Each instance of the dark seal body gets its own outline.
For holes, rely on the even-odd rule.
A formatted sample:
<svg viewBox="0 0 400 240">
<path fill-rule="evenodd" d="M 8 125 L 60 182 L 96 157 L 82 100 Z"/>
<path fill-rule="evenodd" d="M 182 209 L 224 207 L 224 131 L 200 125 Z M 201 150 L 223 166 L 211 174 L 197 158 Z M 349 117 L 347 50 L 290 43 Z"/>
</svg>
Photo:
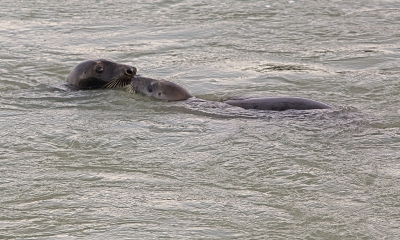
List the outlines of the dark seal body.
<svg viewBox="0 0 400 240">
<path fill-rule="evenodd" d="M 135 75 L 137 71 L 135 67 L 121 64 L 111 61 L 103 59 L 96 60 L 88 60 L 81 63 L 74 67 L 70 73 L 67 79 L 67 85 L 74 89 L 88 89 L 111 88 L 120 87 L 125 86 L 130 84 L 131 78 Z"/>
<path fill-rule="evenodd" d="M 327 109 L 331 108 L 330 106 L 320 102 L 309 99 L 304 98 L 290 97 L 271 97 L 269 98 L 260 98 L 238 99 L 226 100 L 224 102 L 230 105 L 241 107 L 245 109 L 272 110 L 270 111 L 282 111 L 292 109 L 300 110 L 319 109 Z"/>
</svg>

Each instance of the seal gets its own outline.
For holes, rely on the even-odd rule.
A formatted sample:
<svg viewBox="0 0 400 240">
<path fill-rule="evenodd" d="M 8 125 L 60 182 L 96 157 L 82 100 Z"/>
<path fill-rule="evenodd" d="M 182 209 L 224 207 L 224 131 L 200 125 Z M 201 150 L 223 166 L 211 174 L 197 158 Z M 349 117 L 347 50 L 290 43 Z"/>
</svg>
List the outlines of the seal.
<svg viewBox="0 0 400 240">
<path fill-rule="evenodd" d="M 226 103 L 230 105 L 241 107 L 245 109 L 271 110 L 272 111 L 282 111 L 292 109 L 299 110 L 322 109 L 327 109 L 332 108 L 328 105 L 314 100 L 304 98 L 292 97 L 270 97 L 268 98 L 259 98 L 237 99 L 232 99 L 224 101 Z"/>
<path fill-rule="evenodd" d="M 325 109 L 331 108 L 329 105 L 310 99 L 294 97 L 266 97 L 264 98 L 239 98 L 226 100 L 224 103 L 246 109 L 268 110 L 273 111 L 298 110 Z M 153 79 L 136 75 L 137 76 L 132 77 L 131 88 L 133 92 L 137 92 L 150 97 L 161 100 L 178 101 L 186 100 L 193 97 L 188 91 L 179 85 L 170 81 Z"/>
<path fill-rule="evenodd" d="M 95 60 L 88 60 L 80 63 L 73 68 L 70 73 L 67 79 L 67 86 L 73 89 L 88 89 L 111 88 L 122 87 L 130 84 L 131 78 L 135 75 L 137 71 L 135 67 L 127 65 L 120 64 L 109 60 L 101 59 Z"/>
<path fill-rule="evenodd" d="M 175 83 L 165 80 L 158 80 L 137 75 L 132 77 L 131 82 L 131 88 L 133 92 L 138 92 L 147 96 L 162 100 L 173 101 L 180 101 L 188 99 L 193 97 L 188 91 L 179 85 Z"/>
</svg>

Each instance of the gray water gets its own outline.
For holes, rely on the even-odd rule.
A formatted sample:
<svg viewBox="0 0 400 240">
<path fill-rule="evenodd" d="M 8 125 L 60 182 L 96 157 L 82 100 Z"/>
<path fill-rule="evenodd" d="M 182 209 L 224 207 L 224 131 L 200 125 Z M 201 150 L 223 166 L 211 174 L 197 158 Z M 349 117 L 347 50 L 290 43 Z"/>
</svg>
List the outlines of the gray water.
<svg viewBox="0 0 400 240">
<path fill-rule="evenodd" d="M 202 1 L 176 0 L 141 1 L 113 0 L 99 1 L 1 0 L 0 8 L 0 239 L 331 239 L 400 239 L 400 39 L 400 3 L 394 0 L 352 1 L 257 0 L 235 1 L 206 0 Z M 140 75 L 173 81 L 182 85 L 199 98 L 216 101 L 236 96 L 292 96 L 310 98 L 333 105 L 331 110 L 268 112 L 224 108 L 218 104 L 201 104 L 155 101 L 122 89 L 85 91 L 70 91 L 64 84 L 70 70 L 82 60 L 104 58 L 136 66 Z"/>
</svg>

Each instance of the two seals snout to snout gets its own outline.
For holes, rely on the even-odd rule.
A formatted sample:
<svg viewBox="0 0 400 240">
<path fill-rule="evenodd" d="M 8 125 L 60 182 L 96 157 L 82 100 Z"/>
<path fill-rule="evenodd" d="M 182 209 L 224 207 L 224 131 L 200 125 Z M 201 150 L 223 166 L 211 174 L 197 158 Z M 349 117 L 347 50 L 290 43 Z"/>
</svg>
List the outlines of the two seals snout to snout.
<svg viewBox="0 0 400 240">
<path fill-rule="evenodd" d="M 109 60 L 101 59 L 96 60 L 88 60 L 81 63 L 74 67 L 68 77 L 67 81 L 67 85 L 73 88 L 80 89 L 87 89 L 110 88 L 122 87 L 131 84 L 131 78 L 136 74 L 137 70 L 135 67 L 127 65 L 121 64 Z"/>
<path fill-rule="evenodd" d="M 186 89 L 175 83 L 164 80 L 158 80 L 135 75 L 137 71 L 135 67 L 130 66 L 103 59 L 91 60 L 85 61 L 79 64 L 73 69 L 68 77 L 67 83 L 70 87 L 78 89 L 86 89 L 109 88 L 121 87 L 129 85 L 133 91 L 152 97 L 156 99 L 172 101 L 179 101 L 188 99 L 193 97 Z M 271 98 L 259 98 L 237 99 L 232 99 L 224 101 L 227 104 L 247 109 L 269 110 L 276 111 L 282 111 L 292 109 L 298 110 L 321 109 L 327 109 L 331 108 L 329 105 L 309 99 L 289 97 L 275 97 Z"/>
</svg>

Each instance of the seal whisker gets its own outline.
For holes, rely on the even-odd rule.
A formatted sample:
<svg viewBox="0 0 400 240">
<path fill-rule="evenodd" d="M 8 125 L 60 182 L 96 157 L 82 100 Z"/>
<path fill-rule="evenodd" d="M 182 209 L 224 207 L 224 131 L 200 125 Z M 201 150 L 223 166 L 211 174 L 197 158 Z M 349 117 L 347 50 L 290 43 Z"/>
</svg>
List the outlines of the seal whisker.
<svg viewBox="0 0 400 240">
<path fill-rule="evenodd" d="M 111 82 L 113 81 L 109 82 L 102 86 L 104 87 L 101 88 L 109 88 L 110 83 L 113 83 Z"/>
<path fill-rule="evenodd" d="M 118 78 L 114 78 L 110 79 L 110 82 L 109 82 L 102 87 L 105 88 L 113 88 L 122 87 L 126 86 L 130 84 L 130 80 L 128 81 L 129 80 L 125 80 Z"/>
<path fill-rule="evenodd" d="M 112 88 L 116 88 L 118 84 L 118 79 L 114 80 L 113 83 Z"/>
<path fill-rule="evenodd" d="M 132 84 L 128 84 L 130 85 L 127 85 L 127 89 L 128 93 L 135 93 L 135 89 L 133 85 L 132 87 Z"/>
<path fill-rule="evenodd" d="M 131 85 L 126 86 L 128 87 L 128 93 L 136 93 L 136 89 Z"/>
<path fill-rule="evenodd" d="M 115 82 L 118 81 L 118 78 L 114 77 L 116 78 L 111 78 L 109 82 L 102 87 L 104 88 L 115 88 Z"/>
<path fill-rule="evenodd" d="M 124 85 L 124 83 L 119 79 L 117 82 L 117 87 L 123 87 Z"/>
<path fill-rule="evenodd" d="M 120 79 L 119 82 L 119 87 L 123 87 L 127 85 L 125 82 Z"/>
<path fill-rule="evenodd" d="M 115 88 L 116 88 L 118 84 L 118 79 L 116 79 L 115 81 L 114 79 L 112 86 L 110 87 Z"/>
<path fill-rule="evenodd" d="M 130 85 L 131 81 L 131 79 L 127 80 L 123 79 L 120 79 L 121 85 L 121 87 L 124 87 Z"/>
<path fill-rule="evenodd" d="M 119 79 L 115 81 L 114 87 L 116 88 L 120 86 L 120 82 Z"/>
<path fill-rule="evenodd" d="M 119 80 L 120 82 L 119 78 L 118 78 L 114 80 L 113 88 L 117 88 L 118 86 Z"/>
</svg>

